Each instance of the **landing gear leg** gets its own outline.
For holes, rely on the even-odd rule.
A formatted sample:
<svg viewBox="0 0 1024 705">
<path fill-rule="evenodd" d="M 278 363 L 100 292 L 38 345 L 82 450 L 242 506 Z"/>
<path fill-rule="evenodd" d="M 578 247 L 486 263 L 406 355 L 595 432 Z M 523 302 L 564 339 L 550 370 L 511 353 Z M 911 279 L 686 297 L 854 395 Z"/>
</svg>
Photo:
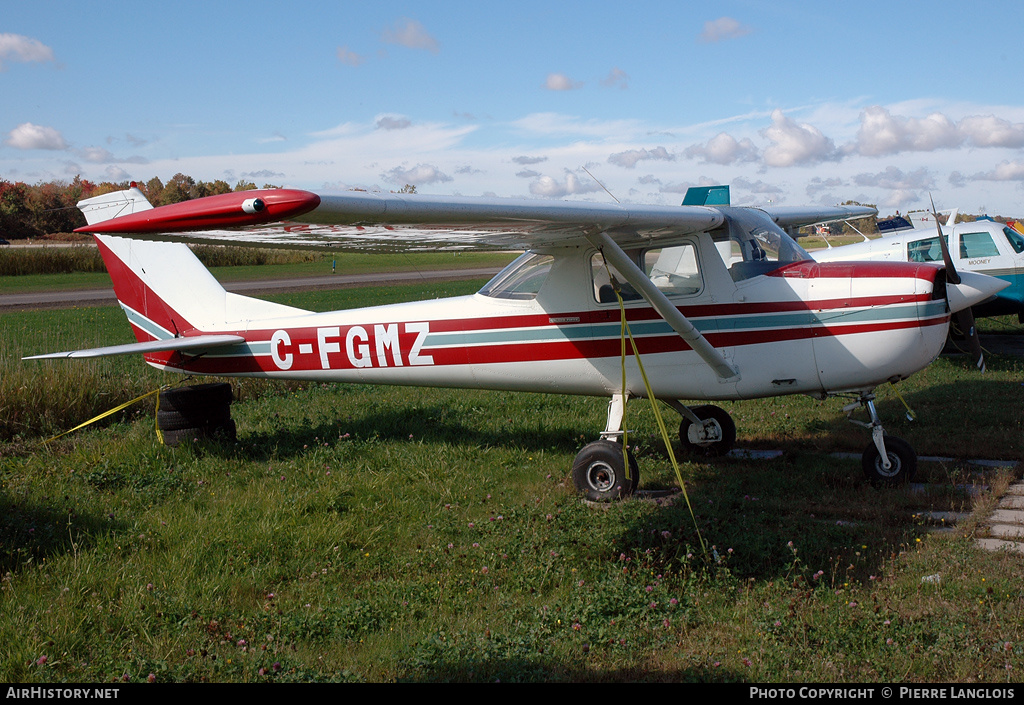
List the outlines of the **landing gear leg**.
<svg viewBox="0 0 1024 705">
<path fill-rule="evenodd" d="M 572 472 L 575 488 L 589 500 L 596 502 L 606 502 L 627 497 L 635 491 L 639 483 L 638 467 L 632 453 L 622 445 L 622 423 L 627 397 L 621 394 L 615 394 L 609 403 L 606 427 L 599 440 L 586 445 L 575 458 Z"/>
<path fill-rule="evenodd" d="M 736 426 L 728 412 L 718 406 L 705 405 L 689 408 L 677 400 L 664 402 L 683 416 L 679 430 L 680 443 L 683 449 L 697 455 L 718 456 L 726 454 L 734 446 L 736 438 Z"/>
<path fill-rule="evenodd" d="M 871 430 L 872 440 L 862 455 L 862 467 L 866 478 L 875 486 L 898 486 L 911 481 L 916 473 L 917 457 L 912 447 L 902 439 L 886 435 L 883 428 L 875 407 L 873 393 L 867 392 L 860 395 L 857 401 L 845 406 L 844 411 L 850 416 L 854 410 L 861 407 L 866 408 L 871 422 L 864 422 L 849 418 L 851 422 Z"/>
</svg>

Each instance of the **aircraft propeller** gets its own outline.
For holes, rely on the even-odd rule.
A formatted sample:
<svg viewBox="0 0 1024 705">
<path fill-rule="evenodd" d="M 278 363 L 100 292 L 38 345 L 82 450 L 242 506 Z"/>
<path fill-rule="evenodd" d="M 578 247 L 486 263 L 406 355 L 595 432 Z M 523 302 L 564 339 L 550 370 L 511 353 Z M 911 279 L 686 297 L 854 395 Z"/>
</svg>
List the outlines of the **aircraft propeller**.
<svg viewBox="0 0 1024 705">
<path fill-rule="evenodd" d="M 971 308 L 966 307 L 953 315 L 957 325 L 968 340 L 968 344 L 975 364 L 981 372 L 985 372 L 985 365 L 982 348 Z M 938 239 L 946 270 L 946 279 L 948 284 L 957 285 L 961 284 L 961 278 L 953 263 L 948 245 L 942 232 L 933 200 L 930 196 L 932 214 L 935 221 L 938 234 Z"/>
</svg>

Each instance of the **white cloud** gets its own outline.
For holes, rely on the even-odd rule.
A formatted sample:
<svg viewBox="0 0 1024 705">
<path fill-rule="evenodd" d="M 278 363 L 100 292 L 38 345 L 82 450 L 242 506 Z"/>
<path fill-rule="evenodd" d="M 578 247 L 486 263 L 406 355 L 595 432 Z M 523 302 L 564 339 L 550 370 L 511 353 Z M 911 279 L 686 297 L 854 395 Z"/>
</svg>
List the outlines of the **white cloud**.
<svg viewBox="0 0 1024 705">
<path fill-rule="evenodd" d="M 732 180 L 731 187 L 735 189 L 745 190 L 753 194 L 766 195 L 772 195 L 776 196 L 785 193 L 779 186 L 767 183 L 761 180 L 754 181 L 742 177 L 738 177 Z"/>
<path fill-rule="evenodd" d="M 241 177 L 247 179 L 271 179 L 269 178 L 278 179 L 284 178 L 287 176 L 282 173 L 264 169 L 250 172 L 244 172 L 240 174 Z"/>
<path fill-rule="evenodd" d="M 684 155 L 690 158 L 702 158 L 705 162 L 726 165 L 742 162 L 756 161 L 759 157 L 758 150 L 749 138 L 738 140 L 723 131 L 703 145 L 693 145 L 685 150 Z"/>
<path fill-rule="evenodd" d="M 636 120 L 603 120 L 591 119 L 583 120 L 575 116 L 569 116 L 557 113 L 548 112 L 544 113 L 533 113 L 509 123 L 514 127 L 534 135 L 539 135 L 549 138 L 583 138 L 612 139 L 618 141 L 636 139 L 640 136 L 647 136 L 650 131 L 648 127 Z"/>
<path fill-rule="evenodd" d="M 62 150 L 67 149 L 68 145 L 59 131 L 51 127 L 41 126 L 26 122 L 18 126 L 8 134 L 5 144 L 18 149 L 31 150 L 39 149 L 46 150 Z"/>
<path fill-rule="evenodd" d="M 958 123 L 959 128 L 971 145 L 979 147 L 1000 147 L 1019 148 L 1024 147 L 1024 123 L 1013 123 L 993 115 L 971 116 L 965 118 Z"/>
<path fill-rule="evenodd" d="M 355 67 L 361 65 L 365 60 L 363 56 L 351 50 L 346 46 L 339 46 L 336 51 L 336 56 L 340 62 L 346 65 Z"/>
<path fill-rule="evenodd" d="M 724 17 L 711 21 L 705 23 L 700 38 L 704 43 L 712 43 L 730 39 L 738 38 L 748 34 L 753 30 L 748 26 L 744 25 L 730 17 L 723 16 Z"/>
<path fill-rule="evenodd" d="M 377 129 L 392 130 L 396 130 L 408 128 L 412 125 L 411 121 L 407 118 L 400 116 L 385 115 L 379 117 L 376 121 L 375 125 Z"/>
<path fill-rule="evenodd" d="M 824 193 L 844 186 L 845 182 L 840 178 L 829 178 L 813 177 L 808 182 L 806 189 L 807 197 L 814 198 Z"/>
<path fill-rule="evenodd" d="M 410 184 L 417 186 L 435 183 L 450 182 L 453 178 L 441 171 L 438 167 L 427 164 L 419 164 L 411 168 L 396 167 L 381 175 L 382 178 L 390 182 L 403 185 Z"/>
<path fill-rule="evenodd" d="M 78 154 L 85 160 L 92 163 L 108 163 L 116 161 L 113 154 L 104 148 L 94 147 L 88 147 L 78 151 Z"/>
<path fill-rule="evenodd" d="M 107 181 L 115 182 L 128 181 L 131 177 L 130 173 L 122 168 L 111 165 L 107 167 L 104 171 Z M 80 173 L 75 171 L 76 175 Z"/>
<path fill-rule="evenodd" d="M 668 152 L 664 147 L 660 146 L 652 150 L 642 149 L 629 150 L 613 154 L 608 157 L 608 162 L 626 168 L 634 168 L 639 161 L 646 160 L 674 161 L 675 157 Z"/>
<path fill-rule="evenodd" d="M 439 44 L 435 38 L 429 34 L 423 25 L 418 21 L 407 18 L 402 18 L 391 28 L 384 30 L 381 37 L 384 42 L 401 46 L 411 49 L 428 51 L 435 54 L 439 53 Z"/>
<path fill-rule="evenodd" d="M 773 143 L 763 151 L 764 161 L 767 166 L 784 167 L 814 163 L 837 158 L 836 149 L 832 140 L 826 137 L 814 126 L 807 124 L 798 124 L 783 114 L 780 109 L 772 112 L 772 125 L 759 133 Z"/>
<path fill-rule="evenodd" d="M 880 106 L 870 106 L 861 114 L 861 125 L 858 131 L 854 148 L 857 153 L 866 156 L 881 156 L 907 151 L 932 151 L 936 149 L 956 147 L 963 143 L 964 137 L 950 119 L 940 113 L 933 113 L 922 119 L 892 115 L 888 110 Z"/>
<path fill-rule="evenodd" d="M 975 174 L 972 178 L 976 180 L 997 181 L 1024 181 L 1024 162 L 1018 161 L 1003 161 L 990 171 Z"/>
<path fill-rule="evenodd" d="M 39 63 L 55 60 L 54 54 L 51 48 L 32 38 L 21 35 L 6 33 L 0 33 L 0 70 L 4 69 L 4 61 L 34 62 Z"/>
<path fill-rule="evenodd" d="M 629 80 L 629 75 L 617 67 L 614 67 L 606 77 L 601 81 L 601 85 L 605 87 L 619 87 L 620 89 L 624 89 L 628 88 Z"/>
<path fill-rule="evenodd" d="M 543 176 L 529 185 L 530 193 L 536 196 L 548 198 L 559 198 L 569 195 L 597 192 L 602 188 L 590 178 L 582 182 L 573 172 L 566 172 L 564 181 L 559 181 L 550 176 Z"/>
<path fill-rule="evenodd" d="M 525 156 L 518 156 L 512 159 L 514 163 L 525 166 L 541 163 L 547 161 L 547 157 L 532 157 L 523 155 Z"/>
<path fill-rule="evenodd" d="M 552 73 L 547 76 L 545 83 L 545 88 L 554 91 L 565 91 L 577 89 L 583 86 L 582 82 L 574 81 L 565 74 L 561 73 Z"/>
<path fill-rule="evenodd" d="M 854 176 L 852 181 L 859 186 L 883 188 L 881 189 L 906 191 L 931 189 L 935 187 L 935 181 L 930 171 L 926 168 L 922 167 L 911 172 L 905 172 L 897 167 L 889 166 L 883 172 L 875 173 L 861 173 Z"/>
</svg>

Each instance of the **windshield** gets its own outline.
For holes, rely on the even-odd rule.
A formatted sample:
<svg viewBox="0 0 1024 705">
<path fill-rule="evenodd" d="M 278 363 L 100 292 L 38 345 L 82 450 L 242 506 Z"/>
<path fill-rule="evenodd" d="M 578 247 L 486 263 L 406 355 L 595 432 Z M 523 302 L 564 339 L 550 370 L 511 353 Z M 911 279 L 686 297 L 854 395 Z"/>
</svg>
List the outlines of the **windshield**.
<svg viewBox="0 0 1024 705">
<path fill-rule="evenodd" d="M 535 299 L 540 289 L 548 277 L 553 261 L 553 256 L 528 252 L 515 260 L 500 272 L 477 293 L 494 298 L 524 300 Z"/>
<path fill-rule="evenodd" d="M 812 259 L 808 253 L 801 247 L 763 211 L 752 208 L 736 208 L 724 207 L 720 209 L 726 215 L 726 224 L 724 228 L 712 233 L 716 246 L 726 263 L 734 281 L 750 278 L 778 269 L 780 265 Z"/>
</svg>

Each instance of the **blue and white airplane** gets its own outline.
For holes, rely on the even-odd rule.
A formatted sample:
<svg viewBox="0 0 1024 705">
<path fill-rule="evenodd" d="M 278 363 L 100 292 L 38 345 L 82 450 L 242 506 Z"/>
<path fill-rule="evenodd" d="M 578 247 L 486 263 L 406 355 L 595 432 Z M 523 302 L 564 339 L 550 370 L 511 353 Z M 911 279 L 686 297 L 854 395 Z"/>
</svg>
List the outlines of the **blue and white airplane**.
<svg viewBox="0 0 1024 705">
<path fill-rule="evenodd" d="M 1024 324 L 1024 224 L 996 222 L 988 218 L 939 227 L 957 271 L 977 272 L 1009 281 L 1009 286 L 985 301 L 972 307 L 975 316 L 981 317 L 1014 314 Z M 881 237 L 854 244 L 813 252 L 812 256 L 819 262 L 854 261 L 891 261 L 944 263 L 934 214 L 925 212 L 887 222 L 896 223 L 895 227 L 883 228 L 887 221 L 880 221 Z M 956 222 L 956 210 L 948 211 L 947 223 Z"/>
</svg>

